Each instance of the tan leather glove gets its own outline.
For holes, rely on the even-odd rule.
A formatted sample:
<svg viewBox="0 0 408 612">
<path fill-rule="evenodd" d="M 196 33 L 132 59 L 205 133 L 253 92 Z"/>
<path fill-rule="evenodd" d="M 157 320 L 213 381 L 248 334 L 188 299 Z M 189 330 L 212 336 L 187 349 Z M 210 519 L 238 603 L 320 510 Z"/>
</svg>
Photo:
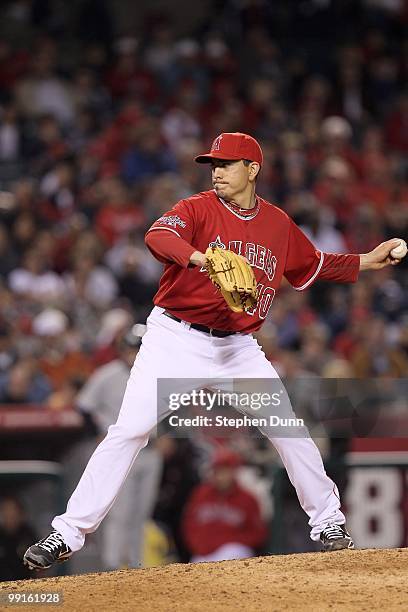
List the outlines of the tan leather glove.
<svg viewBox="0 0 408 612">
<path fill-rule="evenodd" d="M 252 269 L 246 259 L 230 250 L 223 249 L 218 247 L 209 247 L 205 253 L 207 261 L 206 267 L 209 276 L 214 285 L 220 290 L 225 300 L 232 311 L 237 312 L 243 312 L 254 308 L 257 304 L 257 291 L 256 280 Z"/>
</svg>

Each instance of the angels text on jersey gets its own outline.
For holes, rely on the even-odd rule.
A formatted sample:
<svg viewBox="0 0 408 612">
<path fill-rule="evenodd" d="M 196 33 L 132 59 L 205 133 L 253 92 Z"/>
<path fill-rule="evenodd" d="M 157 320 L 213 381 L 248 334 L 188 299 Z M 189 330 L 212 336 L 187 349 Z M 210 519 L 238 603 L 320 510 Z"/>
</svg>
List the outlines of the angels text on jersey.
<svg viewBox="0 0 408 612">
<path fill-rule="evenodd" d="M 251 242 L 244 243 L 242 240 L 230 240 L 227 247 L 218 234 L 215 240 L 209 243 L 209 247 L 217 247 L 230 250 L 245 257 L 253 268 L 256 268 L 264 272 L 269 281 L 273 280 L 276 271 L 277 263 L 277 258 L 272 254 L 271 250 L 262 245 Z M 204 267 L 199 271 L 205 271 Z"/>
</svg>

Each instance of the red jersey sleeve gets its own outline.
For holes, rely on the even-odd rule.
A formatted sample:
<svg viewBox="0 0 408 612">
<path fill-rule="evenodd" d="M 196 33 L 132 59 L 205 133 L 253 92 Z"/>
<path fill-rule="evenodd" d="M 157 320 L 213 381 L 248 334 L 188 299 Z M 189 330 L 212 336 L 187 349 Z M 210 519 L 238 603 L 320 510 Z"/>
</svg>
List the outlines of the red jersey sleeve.
<svg viewBox="0 0 408 612">
<path fill-rule="evenodd" d="M 145 243 L 156 259 L 164 263 L 176 262 L 183 267 L 187 267 L 189 264 L 190 256 L 196 249 L 190 244 L 195 230 L 195 220 L 193 208 L 189 205 L 188 201 L 181 200 L 171 209 L 154 222 L 147 232 L 145 238 Z"/>
<path fill-rule="evenodd" d="M 155 258 L 162 263 L 172 263 L 174 262 L 185 268 L 189 265 L 191 255 L 196 249 L 191 245 L 181 238 L 169 232 L 148 232 L 145 237 L 145 243 Z"/>
<path fill-rule="evenodd" d="M 318 275 L 319 279 L 340 282 L 356 282 L 359 276 L 360 264 L 360 256 L 355 254 L 334 254 L 324 253 L 324 263 Z"/>
<path fill-rule="evenodd" d="M 345 254 L 330 254 L 319 251 L 293 221 L 289 220 L 290 225 L 287 252 L 284 275 L 293 287 L 297 290 L 303 290 L 310 286 L 317 278 L 339 282 L 355 282 L 358 277 L 360 260 L 359 255 Z"/>
<path fill-rule="evenodd" d="M 289 233 L 288 244 L 284 274 L 287 279 L 294 288 L 298 290 L 302 290 L 309 286 L 317 277 L 323 264 L 324 257 L 323 253 L 316 249 L 307 237 L 293 221 L 289 218 Z"/>
</svg>

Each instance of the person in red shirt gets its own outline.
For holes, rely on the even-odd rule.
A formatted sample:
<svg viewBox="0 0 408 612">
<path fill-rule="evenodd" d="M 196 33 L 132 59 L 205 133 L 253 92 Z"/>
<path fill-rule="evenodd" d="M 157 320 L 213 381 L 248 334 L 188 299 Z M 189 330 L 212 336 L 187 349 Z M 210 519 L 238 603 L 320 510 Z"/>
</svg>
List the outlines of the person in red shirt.
<svg viewBox="0 0 408 612">
<path fill-rule="evenodd" d="M 116 176 L 103 181 L 101 188 L 103 195 L 103 203 L 95 219 L 95 226 L 98 234 L 104 241 L 106 245 L 110 247 L 133 230 L 140 228 L 144 220 L 141 208 L 131 201 L 128 191 L 123 183 Z"/>
<path fill-rule="evenodd" d="M 216 561 L 231 559 L 246 558 L 254 555 L 256 550 L 264 544 L 267 534 L 267 529 L 261 517 L 259 505 L 255 497 L 238 484 L 235 474 L 240 462 L 239 457 L 235 454 L 225 450 L 219 452 L 214 459 L 210 478 L 196 487 L 188 500 L 182 520 L 182 531 L 187 547 L 192 555 L 191 562 Z"/>
<path fill-rule="evenodd" d="M 197 157 L 196 162 L 210 164 L 213 188 L 180 201 L 154 223 L 146 235 L 146 244 L 155 257 L 165 265 L 141 347 L 130 374 L 118 419 L 93 454 L 77 487 L 69 500 L 66 512 L 52 520 L 53 531 L 26 551 L 24 558 L 29 567 L 39 569 L 48 568 L 56 561 L 65 560 L 84 545 L 86 534 L 95 531 L 113 503 L 138 453 L 148 442 L 150 432 L 160 420 L 173 413 L 173 399 L 180 399 L 180 392 L 196 390 L 199 379 L 203 388 L 220 389 L 220 379 L 236 382 L 252 380 L 255 388 L 277 382 L 282 396 L 279 408 L 294 416 L 277 373 L 262 351 L 252 333 L 260 329 L 284 277 L 298 291 L 306 290 L 317 278 L 341 282 L 356 282 L 360 270 L 379 269 L 399 262 L 389 255 L 400 239 L 387 240 L 366 254 L 330 254 L 319 251 L 284 211 L 260 197 L 256 192 L 256 180 L 263 163 L 262 149 L 253 137 L 240 133 L 222 133 L 214 140 L 210 152 Z M 285 435 L 266 422 L 260 428 L 277 450 L 296 490 L 300 504 L 309 517 L 312 540 L 321 542 L 327 551 L 354 547 L 353 542 L 346 529 L 337 487 L 326 474 L 320 454 L 306 427 L 300 425 Z M 247 312 L 233 313 L 211 282 L 206 271 L 206 249 L 213 244 L 247 257 L 256 277 L 259 296 L 257 307 Z M 177 392 L 175 398 L 168 391 L 173 385 Z"/>
</svg>

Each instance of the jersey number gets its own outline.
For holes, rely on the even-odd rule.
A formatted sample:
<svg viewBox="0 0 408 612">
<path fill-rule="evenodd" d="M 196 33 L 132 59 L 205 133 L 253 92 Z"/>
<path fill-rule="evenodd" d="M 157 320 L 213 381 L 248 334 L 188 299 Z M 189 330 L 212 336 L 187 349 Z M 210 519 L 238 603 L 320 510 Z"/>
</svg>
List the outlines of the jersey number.
<svg viewBox="0 0 408 612">
<path fill-rule="evenodd" d="M 275 289 L 271 287 L 265 286 L 259 282 L 257 286 L 258 292 L 258 299 L 257 306 L 251 310 L 246 312 L 252 317 L 258 309 L 258 315 L 260 319 L 265 319 L 268 313 L 276 293 Z"/>
</svg>

